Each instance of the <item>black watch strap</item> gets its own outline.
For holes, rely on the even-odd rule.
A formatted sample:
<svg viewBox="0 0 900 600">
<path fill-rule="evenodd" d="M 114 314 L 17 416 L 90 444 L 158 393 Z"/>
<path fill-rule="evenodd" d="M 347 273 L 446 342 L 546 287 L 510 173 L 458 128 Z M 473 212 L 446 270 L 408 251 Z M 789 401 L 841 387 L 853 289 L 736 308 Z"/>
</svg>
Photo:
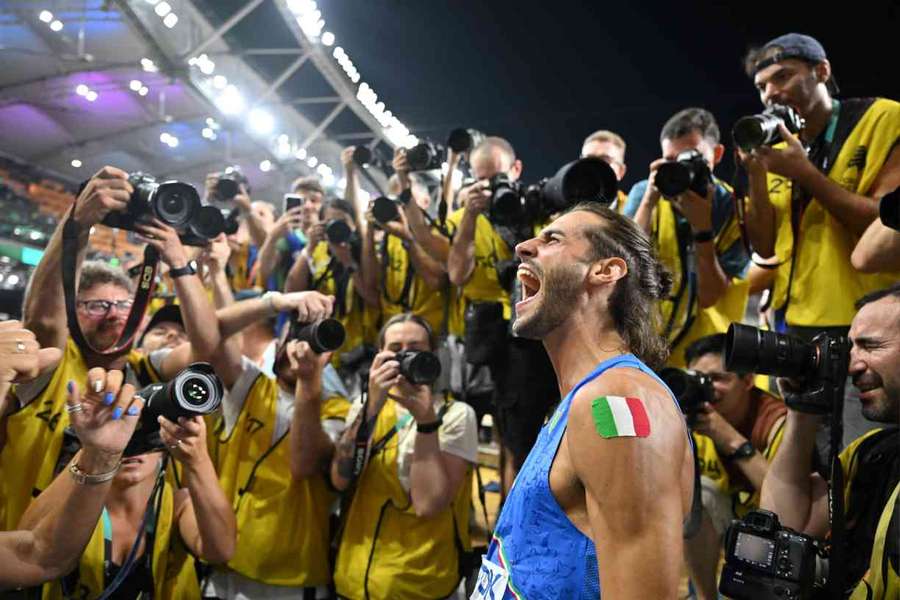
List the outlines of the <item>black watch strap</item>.
<svg viewBox="0 0 900 600">
<path fill-rule="evenodd" d="M 443 422 L 443 418 L 439 417 L 437 420 L 430 423 L 420 424 L 422 423 L 417 423 L 416 428 L 417 432 L 420 433 L 427 434 L 436 432 L 439 429 Z"/>
<path fill-rule="evenodd" d="M 196 274 L 197 272 L 195 265 L 195 261 L 190 261 L 183 267 L 169 270 L 169 276 L 174 279 L 183 276 Z"/>
<path fill-rule="evenodd" d="M 406 188 L 402 190 L 398 197 L 398 199 L 402 205 L 407 206 L 412 198 L 411 188 Z"/>
<path fill-rule="evenodd" d="M 753 445 L 748 440 L 743 443 L 733 452 L 724 458 L 729 461 L 746 459 L 752 457 L 756 451 Z"/>
<path fill-rule="evenodd" d="M 693 233 L 693 238 L 695 242 L 710 242 L 714 240 L 715 236 L 715 232 L 712 230 L 704 230 Z"/>
</svg>

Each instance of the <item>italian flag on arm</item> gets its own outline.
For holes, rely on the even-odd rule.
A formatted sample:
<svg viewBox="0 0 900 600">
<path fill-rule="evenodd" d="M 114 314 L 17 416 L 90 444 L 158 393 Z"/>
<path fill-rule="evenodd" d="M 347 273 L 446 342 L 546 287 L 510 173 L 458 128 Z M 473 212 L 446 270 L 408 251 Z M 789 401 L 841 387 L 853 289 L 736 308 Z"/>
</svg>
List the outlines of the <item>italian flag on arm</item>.
<svg viewBox="0 0 900 600">
<path fill-rule="evenodd" d="M 644 404 L 639 398 L 611 396 L 601 396 L 592 401 L 592 413 L 595 426 L 599 434 L 604 438 L 627 437 L 647 437 L 650 433 L 650 423 Z"/>
</svg>

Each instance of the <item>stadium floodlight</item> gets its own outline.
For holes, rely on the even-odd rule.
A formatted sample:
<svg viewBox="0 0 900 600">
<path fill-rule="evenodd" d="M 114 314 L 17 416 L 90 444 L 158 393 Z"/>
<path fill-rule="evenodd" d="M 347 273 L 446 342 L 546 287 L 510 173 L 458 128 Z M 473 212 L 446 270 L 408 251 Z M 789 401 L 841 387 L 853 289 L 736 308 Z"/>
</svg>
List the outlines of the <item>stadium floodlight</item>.
<svg viewBox="0 0 900 600">
<path fill-rule="evenodd" d="M 317 157 L 313 156 L 312 156 L 307 159 L 306 163 L 308 167 L 313 168 L 317 167 L 318 161 Z"/>
<path fill-rule="evenodd" d="M 241 113 L 245 107 L 245 102 L 242 96 L 238 90 L 234 85 L 228 85 L 215 100 L 217 106 L 225 115 L 235 115 Z"/>
<path fill-rule="evenodd" d="M 265 172 L 269 172 L 272 168 L 272 164 L 270 160 L 266 159 L 259 163 L 259 167 L 260 171 Z"/>
<path fill-rule="evenodd" d="M 260 108 L 255 108 L 250 111 L 248 118 L 250 128 L 257 133 L 265 135 L 272 132 L 275 124 L 274 119 L 270 113 Z"/>
<path fill-rule="evenodd" d="M 143 86 L 138 90 L 138 94 L 141 96 L 145 96 L 149 93 L 149 89 L 147 86 Z"/>
<path fill-rule="evenodd" d="M 143 84 L 140 80 L 134 79 L 130 81 L 129 86 L 131 90 L 136 92 L 140 90 L 143 86 Z"/>
<path fill-rule="evenodd" d="M 92 90 L 89 90 L 85 96 L 85 97 L 89 102 L 93 102 L 97 100 L 99 95 L 96 91 Z"/>
<path fill-rule="evenodd" d="M 53 19 L 53 13 L 47 10 L 42 10 L 39 15 L 39 19 L 43 22 L 49 24 Z"/>
<path fill-rule="evenodd" d="M 322 44 L 329 47 L 333 45 L 335 41 L 335 37 L 333 33 L 329 31 L 327 31 L 322 34 L 321 38 Z"/>
<path fill-rule="evenodd" d="M 142 58 L 140 62 L 143 70 L 146 72 L 157 72 L 158 69 L 154 62 L 150 59 L 145 57 L 146 58 Z"/>
<path fill-rule="evenodd" d="M 49 26 L 52 31 L 57 32 L 58 32 L 63 29 L 64 25 L 61 21 L 57 19 L 52 21 Z"/>
<path fill-rule="evenodd" d="M 75 89 L 76 93 L 80 96 L 86 96 L 90 90 L 89 89 L 87 85 L 83 84 L 78 84 Z"/>
<path fill-rule="evenodd" d="M 178 21 L 178 16 L 173 12 L 167 14 L 163 19 L 163 23 L 168 29 L 174 28 Z"/>
<path fill-rule="evenodd" d="M 82 162 L 78 159 L 72 159 L 70 163 L 73 168 L 79 168 L 82 166 Z"/>
<path fill-rule="evenodd" d="M 307 150 L 303 148 L 298 148 L 294 154 L 295 158 L 299 160 L 305 160 L 307 157 Z"/>
<path fill-rule="evenodd" d="M 221 90 L 228 86 L 228 81 L 226 77 L 222 75 L 216 75 L 213 79 L 213 86 L 217 89 Z"/>
<path fill-rule="evenodd" d="M 157 3 L 154 9 L 156 13 L 160 18 L 164 17 L 172 11 L 172 7 L 168 2 L 164 1 Z"/>
</svg>

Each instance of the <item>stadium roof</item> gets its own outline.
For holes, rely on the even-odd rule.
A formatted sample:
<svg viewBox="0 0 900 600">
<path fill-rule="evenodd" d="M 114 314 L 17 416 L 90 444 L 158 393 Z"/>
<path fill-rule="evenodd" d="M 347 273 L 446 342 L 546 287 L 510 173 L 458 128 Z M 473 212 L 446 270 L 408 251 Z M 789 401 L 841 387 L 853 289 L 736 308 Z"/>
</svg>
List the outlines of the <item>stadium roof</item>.
<svg viewBox="0 0 900 600">
<path fill-rule="evenodd" d="M 313 0 L 35 0 L 3 1 L 0 15 L 0 152 L 43 168 L 72 183 L 82 180 L 105 164 L 202 185 L 205 174 L 238 164 L 254 185 L 254 195 L 274 199 L 297 175 L 317 173 L 327 183 L 340 185 L 340 149 L 349 144 L 367 144 L 388 158 L 393 147 L 414 143 L 415 138 L 384 105 L 345 52 L 327 29 L 322 13 Z"/>
</svg>

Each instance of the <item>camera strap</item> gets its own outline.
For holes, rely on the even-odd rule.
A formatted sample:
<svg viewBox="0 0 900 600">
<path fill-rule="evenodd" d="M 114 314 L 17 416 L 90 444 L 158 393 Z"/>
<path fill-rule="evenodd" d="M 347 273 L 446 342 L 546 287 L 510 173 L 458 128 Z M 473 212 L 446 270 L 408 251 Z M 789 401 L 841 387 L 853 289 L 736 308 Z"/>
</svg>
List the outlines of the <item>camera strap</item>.
<svg viewBox="0 0 900 600">
<path fill-rule="evenodd" d="M 703 512 L 700 467 L 698 452 L 691 433 L 689 435 L 694 465 L 694 475 L 692 500 L 690 512 L 683 524 L 683 538 L 688 539 L 694 537 L 699 530 L 702 520 Z"/>
<path fill-rule="evenodd" d="M 76 310 L 77 265 L 79 252 L 79 239 L 83 228 L 74 218 L 74 204 L 63 227 L 63 242 L 61 262 L 62 278 L 65 300 L 67 323 L 70 336 L 85 355 L 111 357 L 120 355 L 129 351 L 142 321 L 155 288 L 156 273 L 159 259 L 157 252 L 152 246 L 146 245 L 144 252 L 144 260 L 141 267 L 137 290 L 124 328 L 118 340 L 108 349 L 100 351 L 92 347 L 85 338 L 78 322 Z"/>
<path fill-rule="evenodd" d="M 389 239 L 391 234 L 386 232 L 381 244 L 383 295 L 385 299 L 388 303 L 401 306 L 406 313 L 411 310 L 410 292 L 412 287 L 415 270 L 411 260 L 409 249 L 404 245 L 404 251 L 406 254 L 406 266 L 402 290 L 397 298 L 391 298 L 388 292 L 387 285 L 387 275 L 389 268 L 390 257 L 389 248 Z"/>
</svg>

